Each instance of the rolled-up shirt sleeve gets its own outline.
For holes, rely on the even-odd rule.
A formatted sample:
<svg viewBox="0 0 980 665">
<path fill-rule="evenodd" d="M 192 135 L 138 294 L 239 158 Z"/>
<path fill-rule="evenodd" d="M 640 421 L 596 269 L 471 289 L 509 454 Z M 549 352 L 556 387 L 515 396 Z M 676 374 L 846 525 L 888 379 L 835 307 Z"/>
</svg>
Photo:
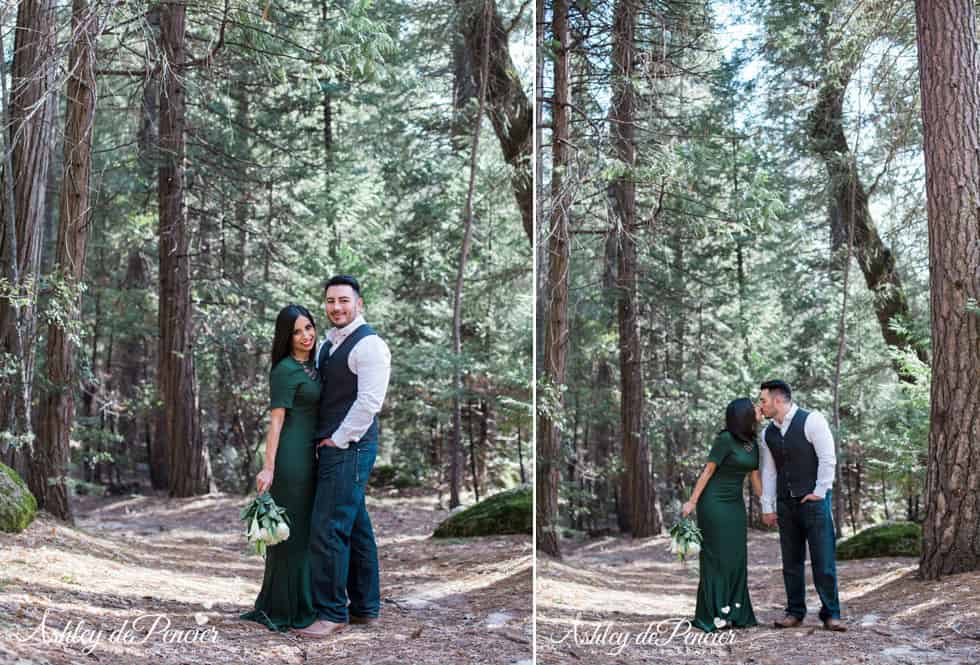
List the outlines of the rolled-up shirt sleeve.
<svg viewBox="0 0 980 665">
<path fill-rule="evenodd" d="M 810 412 L 804 427 L 807 440 L 813 445 L 818 461 L 817 478 L 813 494 L 821 498 L 825 497 L 826 493 L 833 485 L 835 478 L 836 456 L 833 436 L 826 418 L 818 412 Z"/>
<path fill-rule="evenodd" d="M 776 496 L 777 472 L 774 460 L 765 440 L 764 427 L 759 436 L 760 469 L 762 480 L 762 485 L 763 491 L 760 500 L 763 513 L 776 513 Z"/>
<path fill-rule="evenodd" d="M 389 382 L 391 367 L 391 355 L 386 343 L 378 335 L 370 335 L 359 340 L 348 356 L 348 365 L 351 371 L 357 375 L 357 397 L 341 424 L 330 438 L 341 448 L 348 448 L 350 443 L 359 441 L 370 427 L 376 414 L 381 410 Z"/>
</svg>

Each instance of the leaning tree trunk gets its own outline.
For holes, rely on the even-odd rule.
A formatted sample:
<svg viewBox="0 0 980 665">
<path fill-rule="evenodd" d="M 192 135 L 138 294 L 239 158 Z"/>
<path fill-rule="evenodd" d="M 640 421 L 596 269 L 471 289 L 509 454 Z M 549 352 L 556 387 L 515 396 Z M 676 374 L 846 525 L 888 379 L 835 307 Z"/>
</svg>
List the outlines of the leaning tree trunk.
<svg viewBox="0 0 980 665">
<path fill-rule="evenodd" d="M 169 491 L 172 496 L 189 496 L 208 492 L 211 487 L 210 464 L 199 421 L 198 400 L 194 360 L 190 271 L 188 251 L 189 233 L 184 200 L 185 156 L 184 46 L 186 7 L 182 2 L 161 5 L 160 30 L 161 53 L 166 65 L 159 108 L 159 248 L 160 282 L 159 305 L 160 348 L 158 380 L 164 415 L 164 435 L 169 453 Z"/>
<path fill-rule="evenodd" d="M 660 532 L 661 526 L 655 505 L 656 499 L 650 466 L 649 450 L 643 435 L 643 393 L 642 360 L 637 311 L 636 187 L 632 171 L 636 161 L 635 127 L 636 115 L 636 95 L 631 79 L 634 72 L 636 19 L 638 10 L 638 0 L 619 0 L 614 10 L 612 104 L 610 119 L 611 141 L 616 159 L 623 163 L 626 172 L 611 183 L 610 192 L 617 218 L 615 232 L 618 238 L 617 273 L 620 365 L 621 373 L 621 414 L 624 461 L 623 499 L 631 533 L 635 537 L 646 537 Z"/>
<path fill-rule="evenodd" d="M 980 317 L 980 196 L 980 140 L 977 120 L 980 115 L 980 96 L 977 83 L 980 78 L 973 0 L 950 0 L 942 3 L 916 0 L 916 8 L 923 122 L 930 257 L 931 327 L 933 353 L 930 426 L 926 487 L 926 513 L 920 571 L 927 580 L 980 568 L 980 473 L 975 462 L 980 452 Z"/>
<path fill-rule="evenodd" d="M 522 217 L 523 225 L 529 242 L 533 243 L 532 115 L 531 106 L 510 55 L 508 40 L 509 36 L 494 1 L 488 16 L 481 3 L 470 0 L 455 0 L 460 15 L 460 23 L 470 56 L 476 87 L 483 85 L 483 71 L 488 72 L 486 110 L 491 121 L 505 160 L 512 167 L 511 186 Z M 489 44 L 487 69 L 482 66 L 484 44 Z"/>
<path fill-rule="evenodd" d="M 6 406 L 0 411 L 0 431 L 9 431 L 26 443 L 32 438 L 30 410 L 36 351 L 35 343 L 37 322 L 35 306 L 42 245 L 55 109 L 55 73 L 57 65 L 55 50 L 55 0 L 22 0 L 18 7 L 9 95 L 4 93 L 4 126 L 9 127 L 4 143 L 2 195 L 0 199 L 0 255 L 2 259 L 2 275 L 17 293 L 27 297 L 27 304 L 14 306 L 8 298 L 0 298 L 0 354 L 8 354 L 16 364 L 16 371 L 9 383 L 0 383 L 0 402 Z M 27 476 L 27 456 L 19 446 L 3 451 L 2 459 Z M 6 88 L 6 72 L 0 71 Z"/>
<path fill-rule="evenodd" d="M 55 271 L 74 292 L 83 279 L 90 212 L 90 183 L 92 167 L 92 135 L 96 104 L 95 45 L 99 29 L 97 15 L 89 9 L 88 0 L 72 0 L 72 44 L 70 57 L 64 144 L 64 166 L 59 211 L 59 225 Z M 74 343 L 63 325 L 56 322 L 49 326 L 47 345 L 47 372 L 49 385 L 41 403 L 38 438 L 30 474 L 30 485 L 39 505 L 61 519 L 73 522 L 67 481 L 70 461 L 69 438 L 74 420 L 74 401 L 76 378 L 74 359 Z M 73 322 L 79 315 L 79 295 L 74 295 L 67 318 Z"/>
<path fill-rule="evenodd" d="M 890 346 L 914 351 L 922 362 L 928 362 L 926 350 L 922 345 L 906 338 L 892 328 L 894 318 L 908 318 L 909 310 L 904 288 L 893 255 L 879 235 L 870 211 L 868 193 L 861 182 L 844 132 L 843 111 L 845 92 L 850 80 L 850 71 L 845 69 L 839 77 L 826 81 L 820 89 L 818 103 L 810 113 L 809 126 L 811 145 L 824 164 L 829 178 L 830 197 L 829 210 L 834 250 L 844 247 L 851 236 L 853 256 L 857 259 L 868 289 L 872 292 L 875 312 L 884 341 Z M 897 363 L 895 369 L 903 381 L 914 382 L 914 377 L 904 372 Z"/>
<path fill-rule="evenodd" d="M 570 240 L 569 225 L 571 198 L 567 179 L 569 122 L 569 41 L 568 18 L 569 8 L 567 0 L 554 0 L 552 30 L 555 50 L 551 134 L 552 161 L 550 225 L 547 246 L 547 308 L 542 355 L 542 365 L 538 382 L 537 433 L 535 470 L 536 496 L 536 542 L 538 550 L 554 557 L 561 558 L 558 507 L 561 432 L 556 421 L 563 403 L 561 390 L 565 380 L 567 345 L 569 329 L 567 316 L 570 257 Z"/>
</svg>

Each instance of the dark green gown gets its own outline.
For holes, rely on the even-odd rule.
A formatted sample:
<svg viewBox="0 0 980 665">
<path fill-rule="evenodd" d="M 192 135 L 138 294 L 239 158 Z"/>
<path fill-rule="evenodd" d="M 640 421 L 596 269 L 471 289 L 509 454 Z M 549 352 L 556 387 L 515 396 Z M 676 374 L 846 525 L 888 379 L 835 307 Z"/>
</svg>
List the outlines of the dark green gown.
<svg viewBox="0 0 980 665">
<path fill-rule="evenodd" d="M 286 509 L 290 520 L 290 535 L 287 540 L 267 548 L 263 584 L 252 611 L 242 614 L 241 618 L 256 621 L 276 631 L 307 627 L 317 619 L 312 600 L 309 548 L 310 521 L 316 484 L 312 439 L 317 421 L 320 391 L 320 384 L 311 361 L 307 366 L 309 374 L 301 363 L 287 355 L 272 371 L 270 382 L 271 408 L 286 408 L 286 413 L 277 450 L 273 483 L 269 491 L 277 505 Z"/>
<path fill-rule="evenodd" d="M 693 625 L 707 632 L 726 627 L 747 627 L 757 625 L 747 588 L 747 524 L 745 506 L 743 500 L 743 485 L 746 474 L 758 468 L 759 454 L 757 442 L 744 443 L 724 430 L 716 438 L 708 458 L 718 466 L 697 502 L 697 521 L 703 537 L 699 560 L 700 578 L 697 596 L 697 607 Z"/>
</svg>

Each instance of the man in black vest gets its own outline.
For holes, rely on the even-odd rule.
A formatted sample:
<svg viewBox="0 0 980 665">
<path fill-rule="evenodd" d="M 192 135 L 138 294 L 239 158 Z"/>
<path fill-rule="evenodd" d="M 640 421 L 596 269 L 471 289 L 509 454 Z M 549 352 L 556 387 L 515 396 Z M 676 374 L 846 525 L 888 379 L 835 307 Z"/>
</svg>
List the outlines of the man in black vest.
<svg viewBox="0 0 980 665">
<path fill-rule="evenodd" d="M 790 386 L 785 381 L 773 380 L 761 384 L 760 404 L 763 415 L 773 420 L 762 432 L 760 438 L 760 467 L 763 485 L 762 506 L 764 523 L 770 526 L 778 523 L 782 558 L 784 584 L 788 600 L 784 618 L 774 622 L 777 629 L 800 626 L 806 614 L 805 591 L 805 546 L 809 545 L 814 582 L 821 603 L 820 618 L 826 630 L 843 631 L 847 628 L 841 623 L 836 574 L 835 550 L 836 546 L 831 500 L 836 462 L 833 437 L 826 419 L 819 413 L 805 411 L 792 402 Z"/>
<path fill-rule="evenodd" d="M 373 530 L 365 503 L 366 484 L 376 458 L 378 442 L 378 414 L 383 403 L 390 375 L 390 353 L 387 346 L 362 317 L 363 305 L 359 284 L 355 278 L 346 275 L 332 277 L 325 285 L 325 309 L 333 327 L 327 334 L 316 355 L 321 384 L 318 426 L 313 443 L 316 447 L 318 478 L 311 523 L 310 547 L 313 604 L 319 619 L 310 627 L 296 631 L 308 637 L 324 637 L 343 629 L 348 623 L 371 623 L 380 613 L 380 588 L 377 549 Z"/>
</svg>

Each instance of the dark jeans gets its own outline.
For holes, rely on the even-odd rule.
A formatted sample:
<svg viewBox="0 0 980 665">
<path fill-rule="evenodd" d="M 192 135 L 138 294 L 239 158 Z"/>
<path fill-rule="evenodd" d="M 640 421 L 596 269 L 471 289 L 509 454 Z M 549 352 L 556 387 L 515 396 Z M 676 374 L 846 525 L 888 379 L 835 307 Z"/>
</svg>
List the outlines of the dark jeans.
<svg viewBox="0 0 980 665">
<path fill-rule="evenodd" d="M 346 449 L 325 446 L 320 448 L 317 466 L 318 480 L 312 515 L 310 543 L 313 606 L 319 618 L 338 623 L 346 623 L 350 616 L 377 617 L 380 611 L 380 588 L 377 549 L 373 529 L 365 504 L 365 488 L 377 454 L 377 442 L 359 442 Z"/>
<path fill-rule="evenodd" d="M 806 544 L 809 548 L 814 582 L 821 604 L 820 619 L 840 618 L 835 555 L 836 548 L 831 499 L 832 492 L 828 491 L 823 501 L 810 501 L 800 504 L 800 498 L 778 498 L 777 513 L 781 548 L 784 583 L 788 601 L 786 612 L 802 620 L 806 616 L 805 587 L 805 574 Z"/>
</svg>

